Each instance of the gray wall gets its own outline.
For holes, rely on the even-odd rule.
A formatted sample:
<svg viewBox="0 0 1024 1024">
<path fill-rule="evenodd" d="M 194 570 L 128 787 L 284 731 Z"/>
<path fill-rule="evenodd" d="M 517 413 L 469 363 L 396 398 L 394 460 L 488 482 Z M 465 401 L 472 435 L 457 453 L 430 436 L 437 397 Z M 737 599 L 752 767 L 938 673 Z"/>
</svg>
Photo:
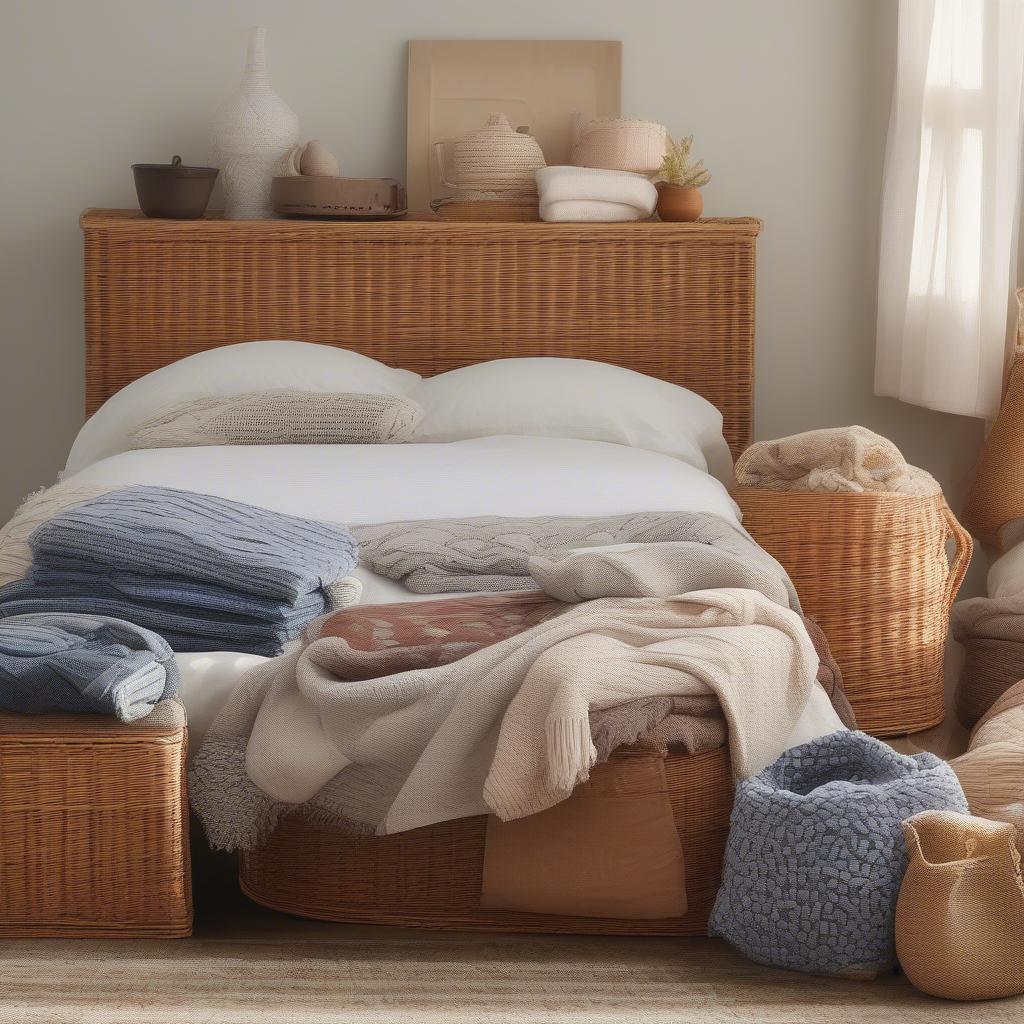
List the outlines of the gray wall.
<svg viewBox="0 0 1024 1024">
<path fill-rule="evenodd" d="M 512 3 L 489 0 L 376 0 L 367 4 L 333 0 L 0 0 L 0 120 L 4 155 L 0 208 L 0 468 L 0 521 L 26 492 L 52 481 L 83 418 L 80 210 L 88 206 L 134 206 L 130 163 L 168 160 L 174 152 L 195 163 L 208 158 L 207 127 L 212 111 L 241 75 L 246 27 L 266 23 L 271 81 L 301 118 L 304 137 L 319 137 L 341 157 L 345 173 L 404 177 L 405 41 L 411 38 L 618 38 L 624 42 L 623 112 L 662 121 L 676 134 L 693 132 L 715 178 L 704 194 L 708 214 L 760 216 L 767 226 L 759 244 L 757 431 L 760 438 L 820 426 L 858 422 L 887 434 L 958 495 L 981 438 L 982 424 L 872 397 L 877 217 L 895 40 L 895 0 L 523 0 Z"/>
</svg>

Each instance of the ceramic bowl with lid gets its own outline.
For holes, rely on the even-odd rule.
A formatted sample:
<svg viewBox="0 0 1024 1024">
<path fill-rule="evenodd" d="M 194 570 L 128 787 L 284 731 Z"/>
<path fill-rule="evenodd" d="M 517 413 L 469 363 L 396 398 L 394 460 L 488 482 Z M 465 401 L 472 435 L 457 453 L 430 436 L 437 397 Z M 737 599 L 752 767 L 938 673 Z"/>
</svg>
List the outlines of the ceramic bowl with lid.
<svg viewBox="0 0 1024 1024">
<path fill-rule="evenodd" d="M 195 219 L 202 217 L 209 202 L 213 187 L 219 172 L 217 168 L 184 165 L 180 156 L 175 155 L 170 164 L 138 164 L 132 165 L 137 195 L 141 210 L 148 218 Z"/>
</svg>

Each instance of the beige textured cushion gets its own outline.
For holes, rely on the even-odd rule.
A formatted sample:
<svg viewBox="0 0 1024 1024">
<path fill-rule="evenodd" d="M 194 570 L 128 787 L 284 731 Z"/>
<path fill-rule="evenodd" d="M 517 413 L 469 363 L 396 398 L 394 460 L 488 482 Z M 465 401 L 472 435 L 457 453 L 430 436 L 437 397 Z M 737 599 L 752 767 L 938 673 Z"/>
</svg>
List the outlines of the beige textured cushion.
<svg viewBox="0 0 1024 1024">
<path fill-rule="evenodd" d="M 412 400 L 400 395 L 336 392 L 316 392 L 282 389 L 194 399 L 163 409 L 137 427 L 128 438 L 132 448 L 187 447 L 208 445 L 335 444 L 399 443 L 411 439 L 423 416 L 423 409 Z"/>
</svg>

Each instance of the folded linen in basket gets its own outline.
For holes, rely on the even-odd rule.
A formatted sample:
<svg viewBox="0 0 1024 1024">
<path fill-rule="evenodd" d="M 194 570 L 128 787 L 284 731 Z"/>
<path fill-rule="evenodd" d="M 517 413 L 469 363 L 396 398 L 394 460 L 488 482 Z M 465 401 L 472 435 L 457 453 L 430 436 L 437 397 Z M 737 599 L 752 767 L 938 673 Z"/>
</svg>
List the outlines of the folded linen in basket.
<svg viewBox="0 0 1024 1024">
<path fill-rule="evenodd" d="M 539 212 L 542 220 L 552 222 L 613 222 L 642 220 L 651 216 L 657 203 L 657 190 L 650 180 L 642 175 L 629 172 L 569 166 L 548 166 L 537 170 L 536 175 L 539 198 Z"/>
<path fill-rule="evenodd" d="M 794 490 L 844 492 L 882 491 L 921 496 L 940 494 L 939 483 L 925 471 L 909 465 L 893 442 L 863 427 L 854 426 L 813 430 L 778 439 L 756 442 L 746 449 L 737 460 L 734 471 L 737 485 L 790 491 Z"/>
<path fill-rule="evenodd" d="M 0 708 L 30 715 L 51 712 L 108 714 L 128 723 L 148 715 L 156 704 L 178 692 L 179 674 L 171 647 L 162 637 L 131 623 L 96 615 L 47 613 L 9 617 L 0 621 Z"/>
<path fill-rule="evenodd" d="M 0 616 L 49 611 L 98 613 L 130 621 L 160 633 L 179 651 L 229 650 L 273 656 L 298 637 L 305 626 L 328 608 L 358 599 L 360 586 L 345 575 L 356 563 L 356 543 L 343 526 L 298 518 L 212 496 L 158 487 L 131 487 L 112 491 L 63 508 L 39 525 L 28 538 L 33 557 L 27 576 L 0 588 Z"/>
</svg>

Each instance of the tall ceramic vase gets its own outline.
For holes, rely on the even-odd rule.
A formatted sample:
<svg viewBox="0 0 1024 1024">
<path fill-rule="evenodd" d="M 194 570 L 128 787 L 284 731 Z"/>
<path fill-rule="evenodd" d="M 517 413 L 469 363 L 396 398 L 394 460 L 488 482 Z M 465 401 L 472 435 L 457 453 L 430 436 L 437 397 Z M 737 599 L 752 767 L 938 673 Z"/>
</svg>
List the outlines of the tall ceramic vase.
<svg viewBox="0 0 1024 1024">
<path fill-rule="evenodd" d="M 299 140 L 299 124 L 297 116 L 271 88 L 267 73 L 265 55 L 265 27 L 254 27 L 250 32 L 245 72 L 238 90 L 225 100 L 215 115 L 213 126 L 213 145 L 216 163 L 220 166 L 225 198 L 225 216 L 230 219 L 257 219 L 273 217 L 270 195 L 273 174 L 278 163 Z"/>
</svg>

